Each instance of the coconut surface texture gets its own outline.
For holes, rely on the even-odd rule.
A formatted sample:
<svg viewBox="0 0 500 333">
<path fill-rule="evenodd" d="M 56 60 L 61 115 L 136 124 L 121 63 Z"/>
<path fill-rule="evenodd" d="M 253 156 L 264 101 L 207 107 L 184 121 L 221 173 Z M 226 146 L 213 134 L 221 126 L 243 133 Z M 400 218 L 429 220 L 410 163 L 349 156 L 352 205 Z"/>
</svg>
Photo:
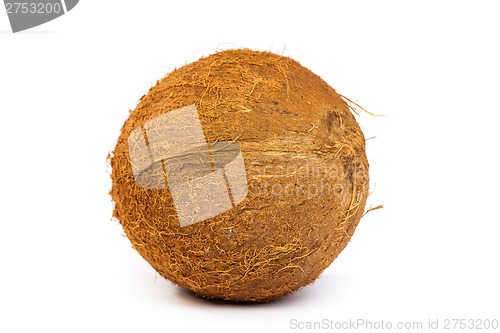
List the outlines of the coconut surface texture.
<svg viewBox="0 0 500 333">
<path fill-rule="evenodd" d="M 135 249 L 165 278 L 206 298 L 248 302 L 265 302 L 293 292 L 315 280 L 333 261 L 349 242 L 362 215 L 368 194 L 368 163 L 365 152 L 365 139 L 351 111 L 339 94 L 319 77 L 292 59 L 272 53 L 240 49 L 219 52 L 177 69 L 165 76 L 140 101 L 123 126 L 115 148 L 110 157 L 112 185 L 110 193 L 115 205 L 114 212 Z"/>
</svg>

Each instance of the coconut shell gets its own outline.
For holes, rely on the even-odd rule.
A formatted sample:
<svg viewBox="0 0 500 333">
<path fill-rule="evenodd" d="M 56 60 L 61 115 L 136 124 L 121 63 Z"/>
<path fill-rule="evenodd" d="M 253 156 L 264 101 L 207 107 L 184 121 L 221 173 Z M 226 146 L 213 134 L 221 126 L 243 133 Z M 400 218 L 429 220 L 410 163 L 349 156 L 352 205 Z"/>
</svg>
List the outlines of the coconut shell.
<svg viewBox="0 0 500 333">
<path fill-rule="evenodd" d="M 292 59 L 271 53 L 242 49 L 222 51 L 175 70 L 164 77 L 142 98 L 123 126 L 111 158 L 112 198 L 115 204 L 114 215 L 120 222 L 133 247 L 161 276 L 204 297 L 224 300 L 265 302 L 293 292 L 315 280 L 333 261 L 349 242 L 363 213 L 368 191 L 368 162 L 366 157 L 364 137 L 348 106 L 341 96 L 318 76 Z"/>
</svg>

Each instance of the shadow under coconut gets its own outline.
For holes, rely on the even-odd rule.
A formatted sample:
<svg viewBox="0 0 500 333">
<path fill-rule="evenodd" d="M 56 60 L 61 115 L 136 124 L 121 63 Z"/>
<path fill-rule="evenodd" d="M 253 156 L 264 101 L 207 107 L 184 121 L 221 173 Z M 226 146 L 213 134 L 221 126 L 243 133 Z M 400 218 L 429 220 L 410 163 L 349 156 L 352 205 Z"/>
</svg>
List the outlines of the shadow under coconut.
<svg viewBox="0 0 500 333">
<path fill-rule="evenodd" d="M 273 301 L 264 303 L 254 302 L 240 302 L 228 301 L 217 299 L 209 299 L 198 296 L 193 292 L 187 289 L 181 288 L 177 288 L 175 296 L 178 300 L 188 306 L 203 307 L 242 308 L 278 308 L 310 305 L 321 303 L 334 302 L 343 284 L 341 276 L 326 272 L 313 283 L 300 289 L 294 293 L 281 297 Z"/>
</svg>

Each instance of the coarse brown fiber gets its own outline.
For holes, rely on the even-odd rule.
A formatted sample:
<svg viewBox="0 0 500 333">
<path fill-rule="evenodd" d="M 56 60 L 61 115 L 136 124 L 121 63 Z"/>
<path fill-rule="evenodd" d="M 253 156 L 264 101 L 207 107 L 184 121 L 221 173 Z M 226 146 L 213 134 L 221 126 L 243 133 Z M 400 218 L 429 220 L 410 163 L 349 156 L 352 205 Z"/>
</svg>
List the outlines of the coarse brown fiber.
<svg viewBox="0 0 500 333">
<path fill-rule="evenodd" d="M 290 58 L 267 52 L 240 49 L 219 52 L 177 69 L 166 75 L 140 101 L 123 126 L 115 148 L 110 157 L 112 185 L 110 193 L 115 205 L 114 213 L 134 247 L 163 277 L 204 297 L 236 301 L 266 302 L 295 291 L 312 282 L 329 266 L 349 242 L 362 215 L 368 194 L 368 163 L 365 152 L 365 139 L 349 107 L 339 94 L 319 77 Z M 173 110 L 195 104 L 207 143 L 234 142 L 241 149 L 248 185 L 248 193 L 241 203 L 221 214 L 197 223 L 181 227 L 170 189 L 149 189 L 138 186 L 132 170 L 128 139 L 132 132 L 147 121 Z"/>
</svg>

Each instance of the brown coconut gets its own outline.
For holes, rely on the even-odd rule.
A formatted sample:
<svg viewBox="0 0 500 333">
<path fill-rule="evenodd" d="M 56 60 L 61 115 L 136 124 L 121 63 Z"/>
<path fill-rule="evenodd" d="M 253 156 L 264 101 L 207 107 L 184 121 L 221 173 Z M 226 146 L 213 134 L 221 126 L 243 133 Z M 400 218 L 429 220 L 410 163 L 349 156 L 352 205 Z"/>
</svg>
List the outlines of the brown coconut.
<svg viewBox="0 0 500 333">
<path fill-rule="evenodd" d="M 332 262 L 349 242 L 363 213 L 368 191 L 368 166 L 363 135 L 349 107 L 339 94 L 319 77 L 292 59 L 271 53 L 240 49 L 219 52 L 177 69 L 165 76 L 144 96 L 124 124 L 111 158 L 112 198 L 115 204 L 114 215 L 119 221 L 135 249 L 165 278 L 204 297 L 223 300 L 265 302 L 293 292 L 315 280 Z M 198 188 L 188 182 L 220 170 L 237 155 L 238 149 L 241 154 L 239 174 L 225 175 L 225 191 L 230 194 L 231 206 L 211 217 L 186 225 L 186 216 L 217 206 L 221 199 L 210 180 Z M 184 110 L 198 115 L 206 144 L 194 149 L 189 145 L 186 153 L 169 154 L 169 145 L 161 136 L 188 137 L 185 126 L 155 121 L 173 110 L 183 118 Z M 240 190 L 235 194 L 229 178 L 240 182 Z M 210 168 L 202 161 L 208 148 Z M 202 200 L 191 193 L 204 191 Z M 145 139 L 143 143 L 134 148 L 136 141 Z M 146 146 L 149 154 L 138 152 Z M 142 168 L 132 164 L 145 162 Z M 152 130 L 160 134 L 155 140 Z"/>
</svg>

